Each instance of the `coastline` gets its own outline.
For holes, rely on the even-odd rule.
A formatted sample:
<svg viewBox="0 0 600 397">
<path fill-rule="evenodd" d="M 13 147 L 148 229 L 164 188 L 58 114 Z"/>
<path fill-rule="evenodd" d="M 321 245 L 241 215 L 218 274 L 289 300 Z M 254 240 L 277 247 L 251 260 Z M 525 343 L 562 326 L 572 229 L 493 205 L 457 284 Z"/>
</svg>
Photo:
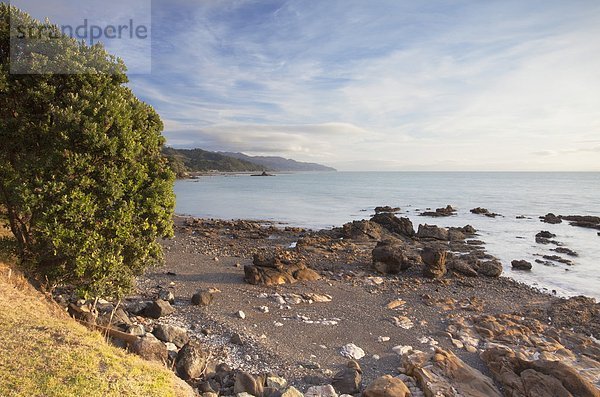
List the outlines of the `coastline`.
<svg viewBox="0 0 600 397">
<path fill-rule="evenodd" d="M 408 346 L 427 351 L 440 348 L 451 352 L 469 366 L 490 377 L 494 376 L 480 355 L 495 343 L 527 350 L 526 357 L 539 357 L 540 352 L 549 355 L 540 341 L 522 347 L 522 336 L 527 334 L 532 342 L 550 332 L 583 338 L 593 345 L 600 339 L 600 305 L 591 299 L 581 297 L 566 299 L 553 296 L 506 277 L 468 277 L 451 270 L 441 278 L 430 279 L 423 276 L 422 266 L 414 266 L 395 275 L 386 275 L 373 270 L 371 254 L 377 243 L 376 239 L 350 238 L 341 240 L 330 236 L 327 231 L 311 231 L 272 222 L 209 220 L 175 216 L 176 237 L 164 242 L 166 262 L 164 267 L 150 271 L 139 279 L 139 296 L 133 299 L 154 299 L 166 291 L 173 292 L 176 312 L 157 321 L 181 327 L 212 351 L 212 355 L 236 370 L 252 373 L 272 372 L 284 377 L 301 390 L 330 383 L 332 375 L 348 362 L 340 353 L 340 348 L 350 343 L 360 346 L 367 355 L 360 360 L 363 381 L 366 385 L 383 374 L 398 374 L 399 358 L 393 347 Z M 292 252 L 322 277 L 317 281 L 267 286 L 246 284 L 244 267 L 252 266 L 254 253 L 279 249 Z M 215 299 L 208 307 L 200 308 L 190 304 L 190 297 L 199 290 L 211 292 Z M 505 334 L 483 336 L 480 321 L 491 318 Z M 581 346 L 564 342 L 573 357 L 581 358 L 586 354 Z M 600 385 L 600 362 L 597 369 L 585 374 L 593 384 Z M 312 302 L 302 297 L 313 296 L 330 297 L 323 302 Z M 393 302 L 400 302 L 397 307 L 390 308 Z"/>
</svg>

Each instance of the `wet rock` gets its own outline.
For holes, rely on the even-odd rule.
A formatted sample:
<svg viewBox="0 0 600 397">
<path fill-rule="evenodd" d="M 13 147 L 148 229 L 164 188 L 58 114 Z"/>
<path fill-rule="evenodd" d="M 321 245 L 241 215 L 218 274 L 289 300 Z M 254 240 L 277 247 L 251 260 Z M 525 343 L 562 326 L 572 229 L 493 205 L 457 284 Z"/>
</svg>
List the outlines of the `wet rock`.
<svg viewBox="0 0 600 397">
<path fill-rule="evenodd" d="M 205 307 L 210 306 L 214 299 L 214 295 L 211 292 L 207 291 L 199 290 L 192 296 L 191 301 L 192 304 L 198 306 L 203 306 Z"/>
<path fill-rule="evenodd" d="M 154 327 L 153 333 L 156 338 L 164 342 L 169 342 L 175 344 L 179 348 L 185 345 L 189 341 L 189 337 L 186 330 L 183 328 L 173 326 L 164 324 L 159 324 Z"/>
<path fill-rule="evenodd" d="M 247 393 L 253 396 L 262 397 L 264 392 L 264 382 L 265 380 L 263 376 L 254 376 L 246 372 L 239 372 L 235 374 L 234 394 Z"/>
<path fill-rule="evenodd" d="M 144 316 L 155 319 L 172 314 L 175 310 L 170 304 L 169 302 L 161 300 L 156 300 L 149 304 L 144 311 Z"/>
<path fill-rule="evenodd" d="M 565 264 L 571 266 L 574 264 L 572 261 L 561 257 L 557 255 L 543 255 L 543 257 L 544 259 L 556 262 Z"/>
<path fill-rule="evenodd" d="M 146 336 L 140 338 L 132 344 L 131 344 L 129 348 L 132 353 L 136 354 L 145 359 L 151 361 L 157 361 L 162 363 L 166 363 L 168 358 L 168 352 L 166 346 L 159 340 L 152 336 Z"/>
<path fill-rule="evenodd" d="M 402 364 L 407 375 L 416 378 L 426 396 L 455 396 L 486 397 L 501 397 L 502 395 L 495 386 L 492 380 L 477 370 L 468 365 L 450 351 L 446 351 L 438 348 L 433 354 L 416 351 L 412 351 L 402 356 Z"/>
<path fill-rule="evenodd" d="M 502 263 L 496 260 L 489 260 L 491 261 L 482 262 L 477 270 L 479 274 L 489 277 L 498 277 L 502 274 L 503 268 Z"/>
<path fill-rule="evenodd" d="M 421 257 L 424 264 L 423 272 L 426 277 L 433 278 L 439 278 L 443 277 L 446 273 L 446 262 L 447 252 L 445 248 L 441 246 L 435 245 L 426 246 L 421 254 Z"/>
<path fill-rule="evenodd" d="M 577 257 L 579 256 L 578 253 L 568 248 L 562 247 L 558 247 L 550 250 L 552 251 L 568 255 L 568 256 Z"/>
<path fill-rule="evenodd" d="M 490 212 L 488 209 L 480 207 L 476 207 L 478 208 L 471 209 L 470 212 L 474 214 L 482 215 L 493 218 L 494 218 L 501 215 L 499 214 Z"/>
<path fill-rule="evenodd" d="M 568 221 L 571 226 L 574 226 L 587 228 L 600 229 L 600 217 L 594 216 L 569 215 L 571 216 L 561 216 L 561 218 Z"/>
<path fill-rule="evenodd" d="M 363 391 L 362 396 L 365 397 L 410 397 L 411 393 L 409 389 L 403 381 L 390 375 L 386 375 L 376 379 Z"/>
<path fill-rule="evenodd" d="M 189 342 L 182 347 L 177 355 L 175 362 L 175 368 L 178 376 L 185 380 L 200 378 L 204 373 L 207 363 L 207 355 L 198 342 Z"/>
<path fill-rule="evenodd" d="M 512 268 L 518 270 L 530 270 L 532 269 L 532 265 L 530 262 L 523 260 L 513 260 L 511 263 Z"/>
<path fill-rule="evenodd" d="M 359 360 L 365 356 L 365 354 L 364 350 L 352 343 L 351 343 L 342 347 L 340 354 L 345 357 L 350 359 Z"/>
<path fill-rule="evenodd" d="M 556 237 L 556 235 L 548 231 L 542 231 L 538 233 L 537 233 L 535 237 L 538 238 L 544 238 L 548 239 Z"/>
<path fill-rule="evenodd" d="M 361 387 L 362 377 L 362 371 L 359 365 L 356 361 L 350 361 L 344 369 L 340 371 L 333 377 L 332 384 L 336 391 L 342 394 L 355 394 L 359 392 Z"/>
<path fill-rule="evenodd" d="M 434 211 L 434 212 L 430 211 L 426 211 L 421 213 L 420 215 L 422 216 L 437 217 L 446 217 L 454 215 L 456 215 L 456 210 L 451 206 L 449 205 L 444 208 L 439 208 Z"/>
<path fill-rule="evenodd" d="M 429 225 L 425 224 L 423 225 L 419 225 L 417 236 L 422 239 L 433 239 L 437 240 L 448 241 L 449 237 L 449 233 L 447 229 L 439 227 L 434 225 Z"/>
<path fill-rule="evenodd" d="M 415 263 L 414 259 L 407 254 L 408 250 L 406 246 L 401 242 L 397 240 L 388 240 L 379 242 L 372 252 L 372 260 L 373 268 L 379 272 L 385 274 L 397 274 L 409 268 Z"/>
<path fill-rule="evenodd" d="M 505 388 L 507 395 L 515 396 L 540 397 L 557 396 L 600 397 L 600 391 L 571 367 L 561 361 L 536 360 L 530 361 L 523 359 L 510 350 L 496 347 L 484 351 L 481 356 L 498 382 Z"/>
<path fill-rule="evenodd" d="M 322 386 L 313 386 L 309 388 L 305 394 L 305 397 L 338 397 L 338 396 L 333 386 L 329 385 L 324 385 Z"/>
<path fill-rule="evenodd" d="M 374 209 L 374 210 L 376 214 L 383 213 L 396 213 L 400 211 L 401 210 L 399 207 L 383 206 L 379 206 Z"/>
<path fill-rule="evenodd" d="M 377 214 L 371 218 L 371 222 L 377 223 L 390 232 L 395 233 L 399 235 L 407 237 L 411 237 L 415 234 L 413 225 L 409 218 L 400 218 L 391 213 L 381 213 Z"/>
<path fill-rule="evenodd" d="M 540 220 L 545 223 L 554 224 L 558 224 L 562 223 L 562 219 L 552 213 L 549 213 L 542 217 L 540 217 Z"/>
</svg>

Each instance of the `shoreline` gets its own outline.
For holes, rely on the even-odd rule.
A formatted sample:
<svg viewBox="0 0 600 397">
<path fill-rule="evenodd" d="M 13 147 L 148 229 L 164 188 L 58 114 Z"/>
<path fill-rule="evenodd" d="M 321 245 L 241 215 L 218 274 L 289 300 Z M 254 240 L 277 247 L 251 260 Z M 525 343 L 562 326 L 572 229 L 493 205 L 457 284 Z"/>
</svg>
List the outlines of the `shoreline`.
<svg viewBox="0 0 600 397">
<path fill-rule="evenodd" d="M 359 361 L 365 386 L 383 374 L 398 374 L 399 354 L 391 348 L 406 346 L 426 352 L 441 348 L 453 354 L 466 365 L 491 378 L 495 376 L 481 356 L 491 345 L 502 344 L 532 359 L 544 351 L 541 339 L 522 347 L 523 333 L 543 339 L 552 332 L 567 336 L 573 333 L 593 344 L 600 338 L 600 304 L 588 298 L 559 298 L 506 277 L 466 276 L 452 270 L 440 278 L 430 279 L 423 276 L 423 265 L 415 265 L 397 274 L 382 274 L 373 269 L 371 254 L 378 240 L 361 236 L 341 240 L 327 231 L 311 231 L 270 222 L 211 220 L 179 216 L 175 217 L 176 237 L 164 242 L 166 265 L 150 271 L 139 279 L 137 299 L 155 299 L 167 291 L 173 294 L 175 313 L 148 324 L 167 324 L 180 327 L 209 349 L 219 362 L 228 364 L 233 370 L 251 373 L 275 372 L 301 390 L 331 383 L 332 376 L 346 365 L 347 359 L 340 354 L 340 348 L 352 342 L 367 354 Z M 247 284 L 245 267 L 252 267 L 254 253 L 285 252 L 291 262 L 300 260 L 320 275 L 320 280 L 268 286 Z M 213 300 L 206 308 L 190 305 L 190 298 L 198 291 L 210 292 Z M 481 321 L 490 321 L 506 335 L 483 334 Z M 581 346 L 567 344 L 572 357 L 584 357 Z M 600 385 L 600 362 L 597 370 L 585 375 L 596 385 Z M 306 297 L 325 297 L 321 303 Z M 495 378 L 499 389 L 504 386 Z M 515 327 L 520 331 L 506 331 Z"/>
</svg>

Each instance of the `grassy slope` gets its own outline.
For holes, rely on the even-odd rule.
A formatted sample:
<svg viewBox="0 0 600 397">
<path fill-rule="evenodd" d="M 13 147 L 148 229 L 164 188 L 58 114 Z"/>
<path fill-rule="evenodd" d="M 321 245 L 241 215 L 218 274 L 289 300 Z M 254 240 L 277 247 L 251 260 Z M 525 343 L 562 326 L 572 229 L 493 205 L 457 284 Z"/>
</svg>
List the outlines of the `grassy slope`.
<svg viewBox="0 0 600 397">
<path fill-rule="evenodd" d="M 87 396 L 186 396 L 188 390 L 174 374 L 158 364 L 150 363 L 107 344 L 99 333 L 90 331 L 70 318 L 56 305 L 47 301 L 43 295 L 33 289 L 23 278 L 13 275 L 9 278 L 9 267 L 0 263 L 0 396 L 41 396 L 50 397 Z"/>
</svg>

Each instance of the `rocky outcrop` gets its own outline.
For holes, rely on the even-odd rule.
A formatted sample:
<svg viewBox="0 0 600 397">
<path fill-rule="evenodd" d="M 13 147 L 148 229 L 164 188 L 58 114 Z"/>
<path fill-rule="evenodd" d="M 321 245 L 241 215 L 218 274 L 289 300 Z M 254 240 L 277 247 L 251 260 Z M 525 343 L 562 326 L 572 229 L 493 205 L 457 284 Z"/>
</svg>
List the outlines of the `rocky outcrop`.
<svg viewBox="0 0 600 397">
<path fill-rule="evenodd" d="M 398 240 L 387 240 L 385 241 L 379 242 L 372 252 L 372 264 L 374 269 L 383 274 L 397 274 L 404 270 L 406 270 L 418 262 L 417 256 L 413 249 L 409 249 L 406 244 Z"/>
<path fill-rule="evenodd" d="M 407 218 L 400 218 L 396 217 L 393 213 L 379 213 L 372 217 L 370 221 L 380 225 L 389 232 L 397 234 L 401 236 L 410 237 L 415 236 L 414 228 L 412 222 Z"/>
<path fill-rule="evenodd" d="M 386 375 L 376 379 L 363 391 L 362 396 L 365 397 L 410 397 L 411 395 L 410 391 L 403 381 L 390 375 Z"/>
<path fill-rule="evenodd" d="M 439 208 L 434 211 L 427 211 L 423 212 L 420 214 L 421 216 L 438 217 L 446 217 L 454 215 L 456 215 L 456 209 L 449 205 L 444 208 Z"/>
<path fill-rule="evenodd" d="M 553 213 L 549 213 L 542 217 L 540 217 L 540 220 L 545 223 L 552 224 L 558 224 L 562 223 L 562 219 L 554 214 Z"/>
<path fill-rule="evenodd" d="M 489 211 L 488 209 L 480 207 L 476 207 L 478 208 L 471 209 L 470 212 L 474 214 L 482 215 L 493 218 L 494 218 L 501 215 L 500 214 L 494 213 Z"/>
<path fill-rule="evenodd" d="M 379 206 L 374 209 L 374 210 L 376 214 L 383 213 L 396 213 L 400 211 L 401 210 L 399 207 L 383 206 Z"/>
<path fill-rule="evenodd" d="M 422 252 L 421 257 L 424 264 L 423 273 L 426 277 L 433 278 L 440 278 L 445 275 L 447 270 L 446 265 L 447 250 L 446 247 L 439 245 L 431 245 L 425 247 Z"/>
<path fill-rule="evenodd" d="M 426 396 L 458 396 L 481 397 L 503 397 L 490 378 L 465 363 L 450 351 L 446 351 L 438 348 L 434 353 L 427 353 L 419 351 L 410 351 L 404 354 L 401 360 L 406 374 L 416 378 Z"/>
<path fill-rule="evenodd" d="M 320 275 L 313 270 L 308 268 L 302 259 L 297 257 L 289 251 L 277 251 L 275 252 L 262 252 L 254 255 L 253 265 L 247 265 L 244 267 L 245 281 L 250 284 L 257 285 L 278 285 L 288 283 L 295 283 L 299 281 L 314 281 L 320 279 Z"/>
<path fill-rule="evenodd" d="M 440 227 L 433 225 L 423 224 L 418 227 L 417 237 L 421 239 L 431 239 L 445 241 L 449 241 L 449 234 L 448 229 Z"/>
<path fill-rule="evenodd" d="M 600 217 L 594 216 L 584 216 L 578 215 L 562 216 L 561 214 L 560 218 L 569 221 L 570 226 L 575 226 L 580 227 L 596 229 L 600 230 Z"/>
<path fill-rule="evenodd" d="M 377 223 L 365 220 L 355 221 L 343 225 L 340 231 L 340 237 L 346 239 L 350 239 L 362 241 L 375 240 L 380 240 L 386 233 L 382 226 Z"/>
<path fill-rule="evenodd" d="M 506 395 L 517 397 L 600 397 L 600 390 L 585 379 L 571 367 L 560 361 L 551 361 L 541 359 L 530 361 L 518 356 L 514 351 L 499 347 L 494 347 L 483 352 L 481 356 L 498 382 L 503 385 Z"/>
</svg>

